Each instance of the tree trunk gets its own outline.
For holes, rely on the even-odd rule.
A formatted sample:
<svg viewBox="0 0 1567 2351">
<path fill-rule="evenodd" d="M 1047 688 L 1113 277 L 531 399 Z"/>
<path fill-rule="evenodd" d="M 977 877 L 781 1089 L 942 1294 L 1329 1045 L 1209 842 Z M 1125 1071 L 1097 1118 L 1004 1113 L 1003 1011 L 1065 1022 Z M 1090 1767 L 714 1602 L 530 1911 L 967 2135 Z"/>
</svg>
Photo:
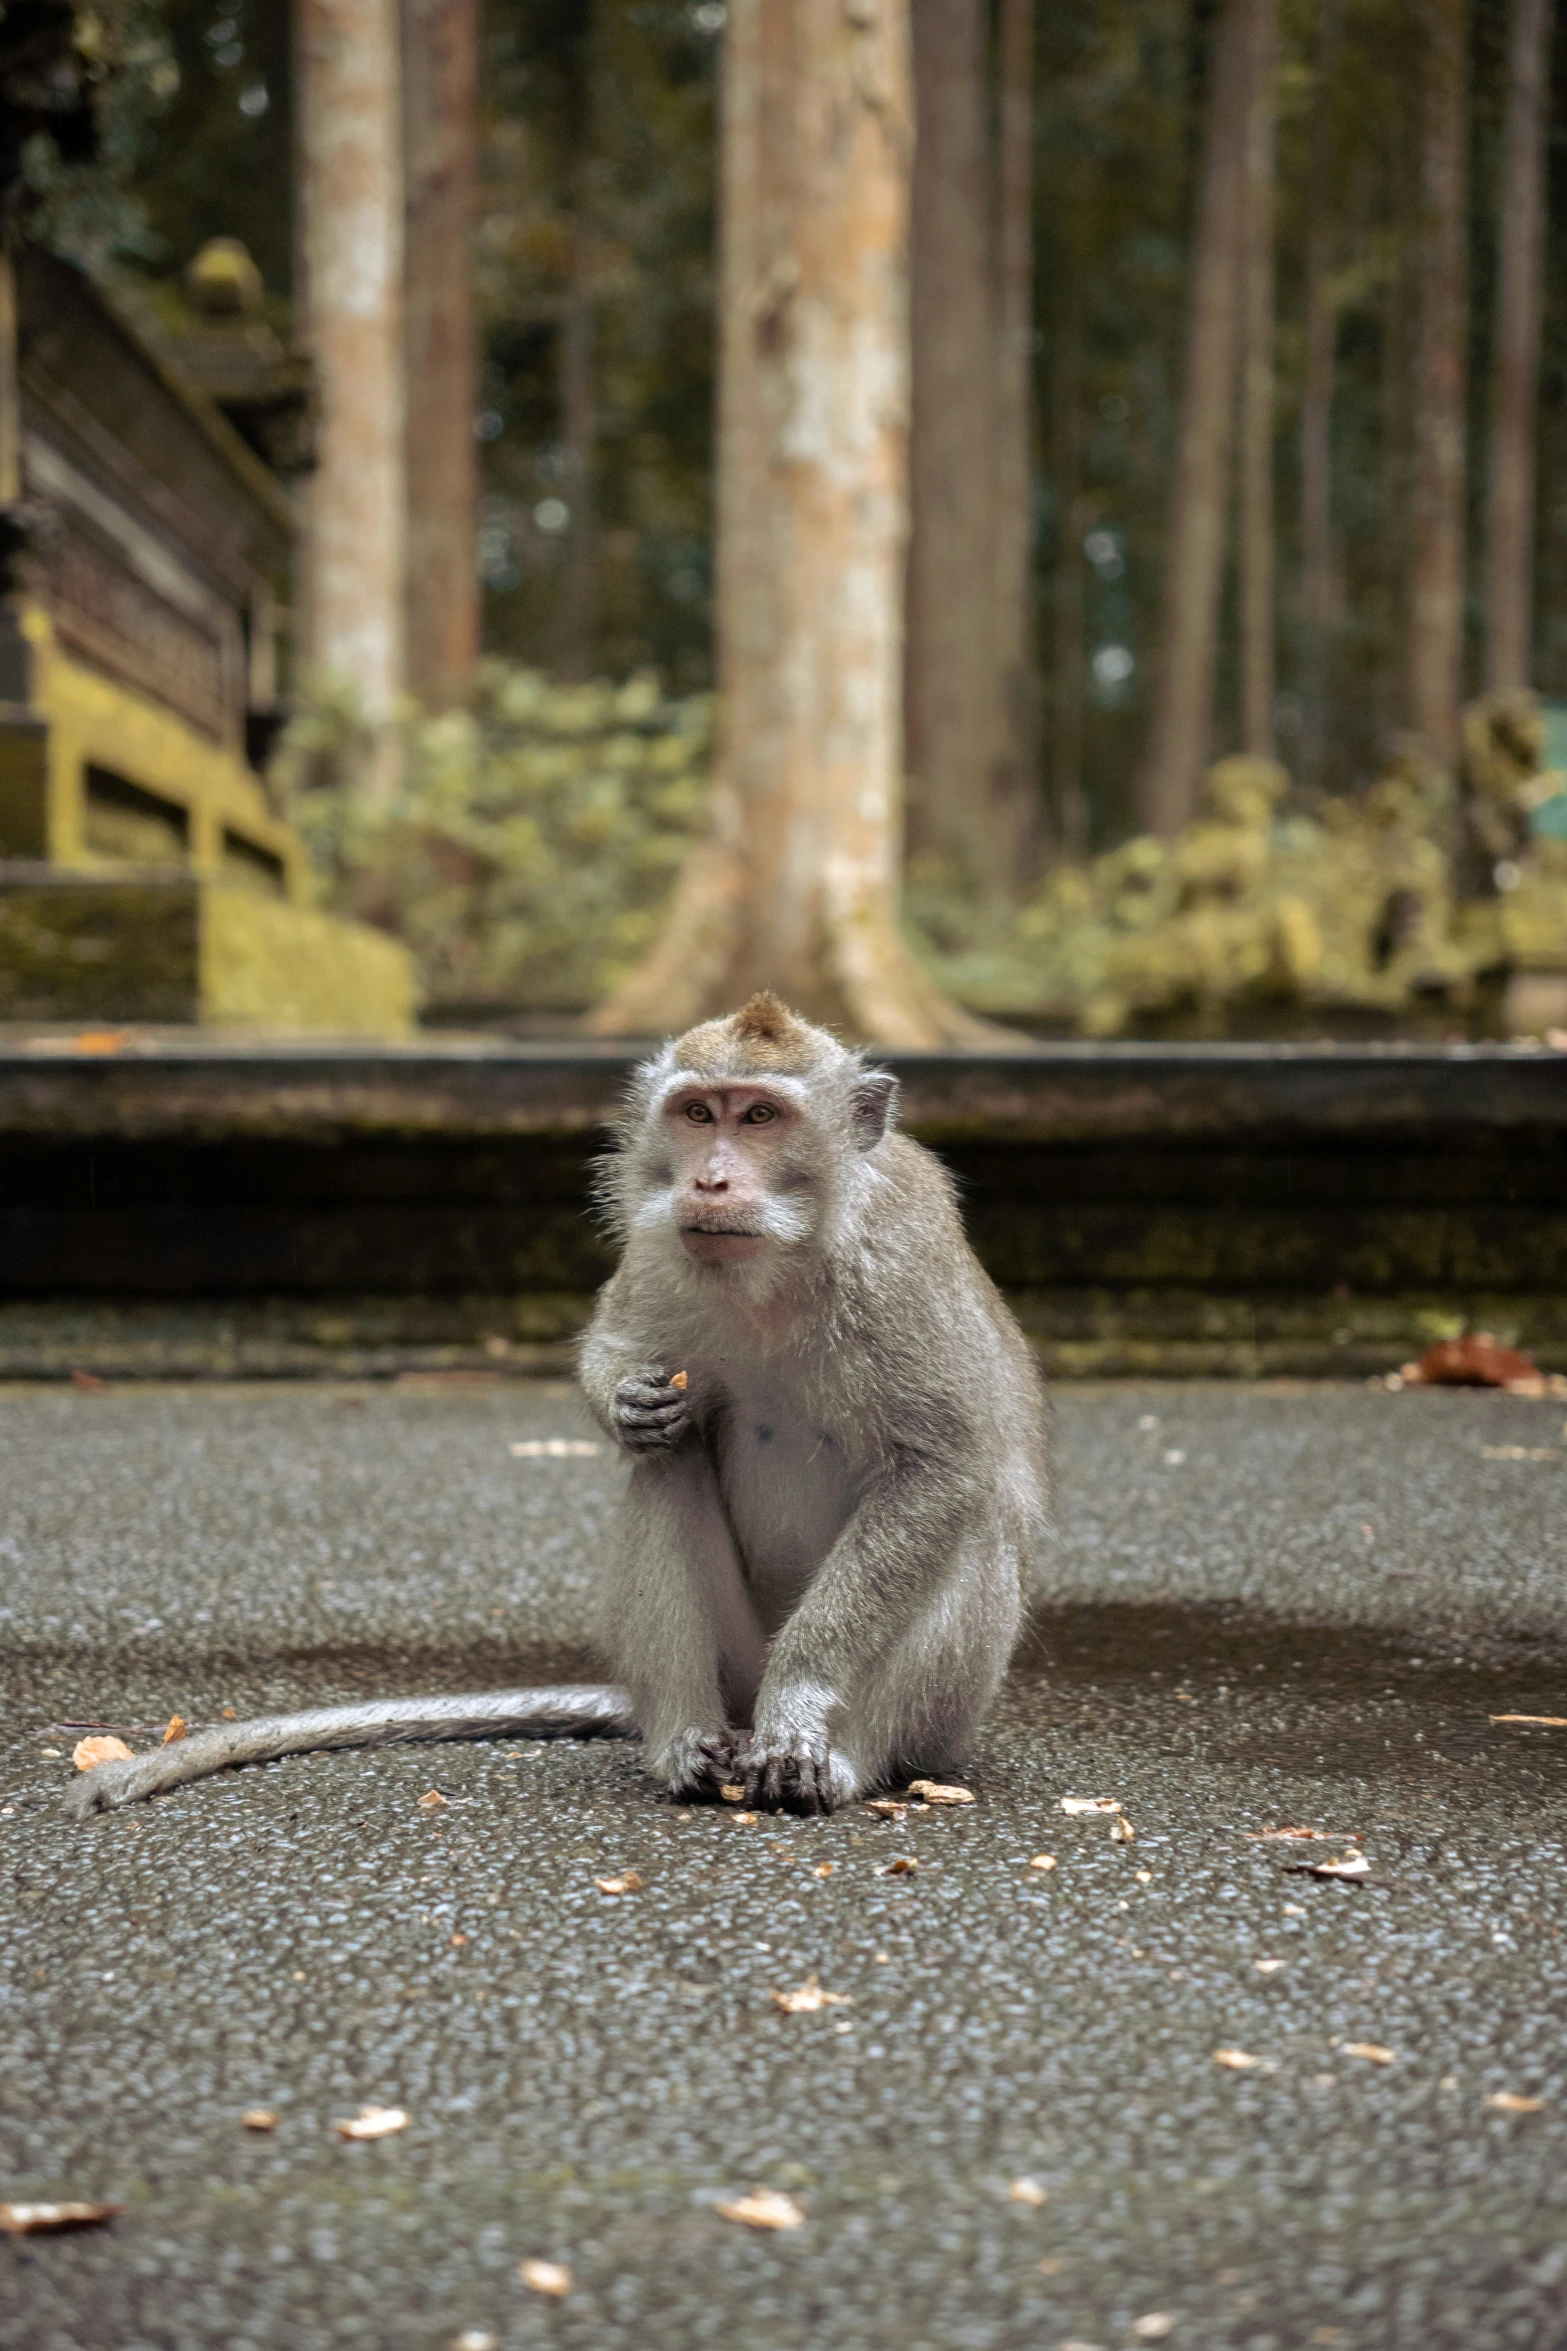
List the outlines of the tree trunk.
<svg viewBox="0 0 1567 2351">
<path fill-rule="evenodd" d="M 349 688 L 370 724 L 386 729 L 404 681 L 404 548 L 401 139 L 397 0 L 297 0 L 304 317 L 318 385 L 317 463 L 306 491 L 307 677 L 316 686 Z M 370 792 L 385 792 L 392 770 L 379 757 L 366 781 Z"/>
<path fill-rule="evenodd" d="M 568 275 L 559 344 L 560 440 L 565 463 L 564 490 L 570 513 L 560 614 L 558 666 L 561 675 L 574 681 L 588 678 L 594 669 L 597 572 L 597 546 L 593 496 L 596 422 L 591 216 L 592 82 L 594 9 L 591 0 L 575 0 L 565 61 L 564 130 L 570 153 L 571 217 Z"/>
<path fill-rule="evenodd" d="M 910 269 L 912 374 L 906 683 L 911 848 L 941 856 L 968 887 L 988 895 L 1003 889 L 1006 877 L 988 819 L 993 763 L 998 752 L 995 515 L 996 347 L 992 298 L 985 0 L 914 0 L 913 45 L 917 139 L 913 174 Z"/>
<path fill-rule="evenodd" d="M 1040 835 L 1032 582 L 1033 504 L 1032 361 L 1033 0 L 1000 0 L 997 45 L 996 297 L 992 493 L 994 583 L 993 658 L 997 737 L 988 807 L 995 873 L 1003 891 L 1014 892 L 1030 878 L 1038 863 Z"/>
<path fill-rule="evenodd" d="M 1534 445 L 1540 352 L 1544 213 L 1545 127 L 1552 0 L 1515 0 L 1510 45 L 1489 461 L 1484 674 L 1487 691 L 1524 690 L 1531 678 L 1534 511 Z"/>
<path fill-rule="evenodd" d="M 1053 598 L 1052 671 L 1050 685 L 1051 793 L 1056 847 L 1067 860 L 1082 861 L 1089 852 L 1089 818 L 1083 780 L 1083 749 L 1086 661 L 1083 541 L 1090 523 L 1082 488 L 1081 405 L 1081 320 L 1073 277 L 1058 248 L 1052 327 L 1052 461 L 1058 505 L 1058 543 Z"/>
<path fill-rule="evenodd" d="M 1241 285 L 1240 234 L 1246 158 L 1251 21 L 1256 0 L 1224 0 L 1211 67 L 1201 188 L 1194 240 L 1185 374 L 1166 556 L 1154 708 L 1149 747 L 1137 784 L 1140 821 L 1150 832 L 1171 835 L 1194 814 L 1209 745 L 1235 404 L 1234 396 Z"/>
<path fill-rule="evenodd" d="M 722 721 L 711 837 L 688 864 L 662 937 L 644 963 L 591 1020 L 596 1033 L 646 1035 L 677 1029 L 765 984 L 848 1035 L 904 1048 L 983 1040 L 986 1026 L 945 1003 L 912 958 L 896 927 L 900 854 L 902 602 L 907 510 L 907 224 L 912 139 L 907 6 L 898 0 L 731 0 L 723 43 L 717 645 Z"/>
<path fill-rule="evenodd" d="M 1332 275 L 1333 233 L 1331 160 L 1332 88 L 1338 53 L 1339 0 L 1322 0 L 1311 121 L 1314 172 L 1309 190 L 1305 269 L 1305 341 L 1300 423 L 1300 459 L 1301 769 L 1302 781 L 1313 786 L 1321 780 L 1326 741 L 1327 657 L 1334 602 L 1331 479 L 1331 441 L 1337 314 Z"/>
<path fill-rule="evenodd" d="M 1276 0 L 1252 0 L 1250 15 L 1250 88 L 1247 115 L 1243 228 L 1242 232 L 1244 331 L 1241 381 L 1239 594 L 1241 631 L 1241 734 L 1246 753 L 1271 760 L 1275 753 L 1273 713 L 1275 691 L 1273 449 L 1274 413 L 1274 238 Z"/>
<path fill-rule="evenodd" d="M 473 236 L 476 188 L 477 0 L 402 0 L 405 269 L 404 343 L 407 375 L 407 684 L 422 703 L 439 708 L 461 697 L 479 651 L 480 603 L 475 551 L 478 470 L 473 421 L 478 402 Z"/>
<path fill-rule="evenodd" d="M 1427 0 L 1421 30 L 1426 49 L 1421 173 L 1420 314 L 1414 429 L 1411 576 L 1407 682 L 1409 724 L 1428 752 L 1443 760 L 1455 754 L 1458 736 L 1463 654 L 1466 341 L 1466 231 L 1468 0 Z"/>
</svg>

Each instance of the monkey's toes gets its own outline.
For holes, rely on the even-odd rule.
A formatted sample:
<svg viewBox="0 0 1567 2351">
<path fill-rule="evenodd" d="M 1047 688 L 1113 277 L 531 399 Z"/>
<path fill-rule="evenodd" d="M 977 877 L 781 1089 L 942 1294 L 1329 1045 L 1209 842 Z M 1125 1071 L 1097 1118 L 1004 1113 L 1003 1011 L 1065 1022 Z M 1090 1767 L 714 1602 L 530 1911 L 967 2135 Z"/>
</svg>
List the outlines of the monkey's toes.
<svg viewBox="0 0 1567 2351">
<path fill-rule="evenodd" d="M 761 1808 L 810 1815 L 830 1813 L 837 1801 L 829 1751 L 825 1744 L 797 1741 L 783 1747 L 750 1748 L 744 1759 L 747 1802 Z"/>
<path fill-rule="evenodd" d="M 705 1732 L 693 1729 L 679 1735 L 669 1749 L 666 1767 L 672 1796 L 680 1799 L 717 1802 L 723 1785 L 732 1784 L 740 1774 L 735 1735 L 729 1731 Z"/>
</svg>

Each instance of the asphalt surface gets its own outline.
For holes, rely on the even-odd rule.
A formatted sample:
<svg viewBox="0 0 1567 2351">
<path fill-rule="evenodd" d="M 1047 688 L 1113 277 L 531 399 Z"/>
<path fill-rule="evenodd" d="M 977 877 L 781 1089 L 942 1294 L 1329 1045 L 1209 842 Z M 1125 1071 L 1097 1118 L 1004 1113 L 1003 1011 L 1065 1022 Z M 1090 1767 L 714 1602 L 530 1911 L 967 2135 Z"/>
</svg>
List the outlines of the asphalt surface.
<svg viewBox="0 0 1567 2351">
<path fill-rule="evenodd" d="M 109 2198 L 124 2208 L 107 2229 L 0 2241 L 0 2343 L 9 2351 L 432 2351 L 455 2340 L 600 2351 L 787 2351 L 1357 2347 L 1567 2347 L 1567 1994 L 1563 1988 L 1567 1729 L 1493 1723 L 1495 1713 L 1567 1714 L 1567 1436 L 1559 1403 L 1343 1389 L 1120 1386 L 1060 1396 L 1061 1530 L 1040 1627 L 973 1759 L 973 1808 L 748 1824 L 658 1800 L 629 1745 L 455 1747 L 299 1759 L 193 1786 L 140 1811 L 73 1827 L 57 1811 L 81 1722 L 151 1741 L 167 1717 L 588 1673 L 589 1581 L 617 1471 L 608 1456 L 513 1456 L 513 1442 L 590 1433 L 564 1389 L 0 1389 L 0 2199 Z M 804 2225 L 768 2234 L 717 2216 L 714 2204 L 765 2186 L 794 2197 Z M 331 2125 L 367 2104 L 405 2109 L 405 2132 L 344 2145 Z M 1354 1835 L 1373 1865 L 1359 1884 L 1292 1873 Z M 1064 1794 L 1118 1798 L 1136 1838 L 1059 1809 Z M 782 2015 L 769 1996 L 814 1977 L 848 2003 Z M 527 2258 L 570 2265 L 564 2300 L 522 2283 Z M 1280 1825 L 1331 1831 L 1319 1846 L 1247 1836 Z M 594 1881 L 630 1871 L 642 1890 L 606 1896 Z M 240 2127 L 250 2105 L 276 2110 L 271 2134 Z"/>
</svg>

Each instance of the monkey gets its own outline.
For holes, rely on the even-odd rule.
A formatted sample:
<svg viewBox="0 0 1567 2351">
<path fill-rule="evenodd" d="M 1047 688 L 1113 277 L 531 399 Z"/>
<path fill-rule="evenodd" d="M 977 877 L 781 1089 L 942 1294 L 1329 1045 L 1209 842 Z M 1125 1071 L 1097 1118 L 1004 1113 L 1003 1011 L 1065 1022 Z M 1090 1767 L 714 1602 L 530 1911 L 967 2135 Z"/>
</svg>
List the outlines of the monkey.
<svg viewBox="0 0 1567 2351">
<path fill-rule="evenodd" d="M 959 1770 L 1010 1659 L 1032 1591 L 1050 1506 L 1043 1386 L 1024 1336 L 966 1240 L 948 1172 L 896 1125 L 898 1081 L 763 990 L 732 1015 L 697 1025 L 636 1069 L 597 1183 L 598 1203 L 621 1254 L 580 1346 L 579 1381 L 587 1405 L 629 1463 L 600 1593 L 600 1640 L 617 1685 L 376 1703 L 234 1725 L 84 1775 L 67 1801 L 79 1815 L 114 1808 L 229 1765 L 319 1748 L 436 1738 L 640 1734 L 649 1771 L 675 1799 L 713 1801 L 742 1787 L 750 1805 L 822 1815 L 914 1773 Z"/>
</svg>

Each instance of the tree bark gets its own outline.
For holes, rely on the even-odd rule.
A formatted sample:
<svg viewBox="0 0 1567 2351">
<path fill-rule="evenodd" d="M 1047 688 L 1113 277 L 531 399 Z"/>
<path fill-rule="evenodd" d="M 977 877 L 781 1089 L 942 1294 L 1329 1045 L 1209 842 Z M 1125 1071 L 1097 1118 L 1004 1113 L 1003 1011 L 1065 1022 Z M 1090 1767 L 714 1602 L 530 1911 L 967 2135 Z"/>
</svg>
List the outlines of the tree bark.
<svg viewBox="0 0 1567 2351">
<path fill-rule="evenodd" d="M 409 688 L 425 705 L 446 706 L 463 694 L 480 647 L 480 600 L 475 554 L 478 470 L 473 421 L 478 402 L 473 236 L 476 190 L 477 0 L 402 0 L 406 378 L 407 382 L 407 639 Z"/>
<path fill-rule="evenodd" d="M 1149 746 L 1137 785 L 1140 820 L 1149 832 L 1171 835 L 1194 814 L 1209 745 L 1235 406 L 1234 391 L 1240 303 L 1240 236 L 1246 152 L 1252 0 L 1225 0 L 1217 30 L 1210 78 L 1201 187 L 1194 239 L 1185 373 L 1165 567 L 1154 707 Z"/>
<path fill-rule="evenodd" d="M 993 869 L 1003 893 L 1017 892 L 1038 865 L 1040 840 L 1032 578 L 1033 508 L 1032 354 L 1033 350 L 1033 0 L 1000 0 L 997 29 L 997 150 L 992 501 L 994 579 L 993 638 L 997 736 L 989 798 Z"/>
<path fill-rule="evenodd" d="M 764 984 L 849 1035 L 905 1048 L 984 1039 L 986 1027 L 945 1002 L 913 960 L 897 928 L 901 833 L 902 598 L 907 516 L 907 227 L 912 138 L 907 0 L 731 0 L 723 43 L 717 643 L 722 720 L 711 836 L 687 866 L 661 940 L 590 1022 L 597 1034 L 652 1035 L 679 1028 Z"/>
<path fill-rule="evenodd" d="M 597 571 L 594 481 L 596 426 L 591 200 L 593 0 L 575 0 L 564 63 L 566 84 L 564 129 L 570 155 L 571 218 L 568 272 L 559 343 L 560 440 L 565 463 L 564 492 L 570 512 L 560 613 L 558 667 L 563 678 L 585 680 L 594 671 Z"/>
<path fill-rule="evenodd" d="M 347 687 L 372 726 L 386 727 L 404 682 L 404 394 L 401 296 L 403 237 L 397 0 L 297 0 L 304 318 L 318 384 L 317 464 L 306 489 L 307 677 L 315 687 Z M 385 760 L 373 761 L 367 789 L 384 792 L 389 781 Z"/>
<path fill-rule="evenodd" d="M 1430 754 L 1446 760 L 1456 751 L 1461 700 L 1465 569 L 1464 497 L 1467 304 L 1466 265 L 1468 0 L 1426 0 L 1421 29 L 1426 48 L 1421 166 L 1420 310 L 1413 448 L 1412 533 L 1407 692 L 1409 725 Z"/>
<path fill-rule="evenodd" d="M 987 895 L 1002 887 L 1001 858 L 988 821 L 993 762 L 998 754 L 995 509 L 996 355 L 992 286 L 985 0 L 915 0 L 912 29 L 917 136 L 913 172 L 910 271 L 912 374 L 906 680 L 910 846 L 940 856 L 967 886 Z"/>
<path fill-rule="evenodd" d="M 1051 793 L 1056 847 L 1067 860 L 1082 861 L 1089 852 L 1089 820 L 1083 781 L 1083 755 L 1086 655 L 1083 542 L 1091 519 L 1082 488 L 1082 420 L 1081 319 L 1071 270 L 1063 266 L 1059 271 L 1053 301 L 1052 404 L 1052 461 L 1058 504 L 1058 542 L 1052 602 L 1053 654 L 1050 694 Z"/>
<path fill-rule="evenodd" d="M 1239 593 L 1241 634 L 1241 729 L 1243 748 L 1250 755 L 1271 760 L 1275 754 L 1274 720 L 1275 672 L 1273 449 L 1274 417 L 1274 182 L 1276 139 L 1275 69 L 1277 37 L 1276 0 L 1252 0 L 1242 239 L 1244 332 L 1241 380 Z"/>
<path fill-rule="evenodd" d="M 1488 485 L 1484 682 L 1488 692 L 1527 689 L 1531 675 L 1534 526 L 1534 448 L 1540 352 L 1545 196 L 1545 131 L 1552 0 L 1514 0 L 1509 57 Z"/>
<path fill-rule="evenodd" d="M 1327 659 L 1334 600 L 1331 474 L 1331 440 L 1337 319 L 1333 274 L 1333 227 L 1331 166 L 1332 86 L 1337 61 L 1340 0 L 1322 0 L 1311 116 L 1313 175 L 1309 191 L 1305 265 L 1305 340 L 1300 422 L 1300 580 L 1302 733 L 1301 772 L 1304 783 L 1315 785 L 1321 779 L 1326 741 Z"/>
</svg>

